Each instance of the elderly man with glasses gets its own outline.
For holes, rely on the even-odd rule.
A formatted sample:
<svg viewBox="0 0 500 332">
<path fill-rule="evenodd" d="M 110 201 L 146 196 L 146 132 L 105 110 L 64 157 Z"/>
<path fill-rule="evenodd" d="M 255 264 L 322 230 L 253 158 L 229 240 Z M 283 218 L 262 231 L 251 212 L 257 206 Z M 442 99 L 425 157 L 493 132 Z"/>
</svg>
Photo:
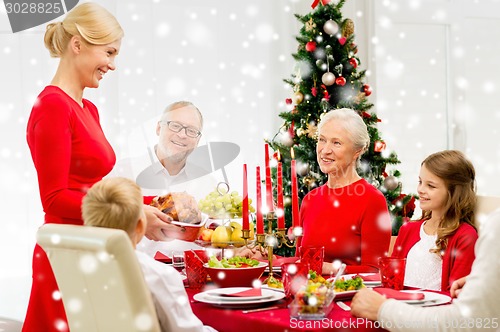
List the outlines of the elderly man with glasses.
<svg viewBox="0 0 500 332">
<path fill-rule="evenodd" d="M 152 164 L 138 175 L 136 180 L 139 185 L 144 188 L 166 188 L 171 185 L 188 181 L 209 173 L 202 166 L 188 162 L 188 157 L 197 146 L 201 136 L 201 132 L 203 125 L 203 118 L 201 113 L 196 106 L 189 102 L 185 101 L 180 101 L 171 104 L 165 109 L 161 118 L 156 127 L 156 133 L 159 138 L 158 143 L 155 147 L 152 158 Z"/>
</svg>

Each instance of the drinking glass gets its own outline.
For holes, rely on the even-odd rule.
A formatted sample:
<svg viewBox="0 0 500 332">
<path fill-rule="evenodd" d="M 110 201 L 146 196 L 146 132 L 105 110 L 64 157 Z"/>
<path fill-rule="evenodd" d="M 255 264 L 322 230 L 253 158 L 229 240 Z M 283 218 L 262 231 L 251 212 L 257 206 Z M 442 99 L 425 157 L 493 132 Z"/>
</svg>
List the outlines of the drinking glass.
<svg viewBox="0 0 500 332">
<path fill-rule="evenodd" d="M 322 274 L 322 270 L 324 257 L 324 246 L 312 247 L 308 247 L 300 246 L 299 251 L 300 261 L 309 264 L 309 268 L 314 271 L 320 275 Z"/>
<path fill-rule="evenodd" d="M 187 280 L 189 288 L 196 289 L 200 289 L 206 284 L 207 280 L 207 272 L 204 264 L 208 262 L 208 256 L 205 250 L 188 250 L 184 252 Z"/>
<path fill-rule="evenodd" d="M 379 270 L 383 287 L 390 288 L 397 290 L 402 290 L 404 286 L 405 269 L 406 263 L 406 258 L 383 257 L 379 259 Z"/>
<path fill-rule="evenodd" d="M 182 274 L 185 266 L 184 252 L 182 251 L 173 251 L 171 255 L 172 257 L 172 265 L 178 272 Z"/>
<path fill-rule="evenodd" d="M 293 300 L 295 293 L 303 286 L 307 284 L 308 279 L 309 267 L 309 263 L 299 262 L 297 263 L 286 263 L 281 265 L 281 272 L 283 285 L 286 299 L 289 301 Z"/>
</svg>

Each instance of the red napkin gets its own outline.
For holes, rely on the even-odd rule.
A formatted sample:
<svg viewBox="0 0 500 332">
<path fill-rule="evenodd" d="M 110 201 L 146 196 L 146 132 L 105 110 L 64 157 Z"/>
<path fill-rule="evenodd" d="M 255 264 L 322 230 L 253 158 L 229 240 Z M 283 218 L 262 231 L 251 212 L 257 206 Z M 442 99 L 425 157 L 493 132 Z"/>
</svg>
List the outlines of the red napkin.
<svg viewBox="0 0 500 332">
<path fill-rule="evenodd" d="M 233 297 L 247 297 L 262 296 L 262 293 L 260 288 L 252 288 L 247 290 L 234 293 L 224 294 L 219 294 L 220 296 Z"/>
<path fill-rule="evenodd" d="M 398 300 L 423 300 L 425 297 L 424 293 L 417 293 L 419 292 L 411 293 L 403 292 L 396 290 L 388 288 L 383 288 L 379 287 L 381 288 L 373 288 L 373 291 L 374 290 L 381 294 L 387 296 L 385 297 L 390 298 Z"/>
<path fill-rule="evenodd" d="M 165 255 L 159 251 L 157 251 L 154 257 L 155 260 L 165 263 L 171 263 L 172 261 L 173 260 L 169 257 Z"/>
<path fill-rule="evenodd" d="M 359 275 L 359 274 L 355 276 L 354 275 L 353 279 L 357 277 L 361 277 L 363 281 L 381 281 L 380 275 L 379 274 L 363 275 Z"/>
</svg>

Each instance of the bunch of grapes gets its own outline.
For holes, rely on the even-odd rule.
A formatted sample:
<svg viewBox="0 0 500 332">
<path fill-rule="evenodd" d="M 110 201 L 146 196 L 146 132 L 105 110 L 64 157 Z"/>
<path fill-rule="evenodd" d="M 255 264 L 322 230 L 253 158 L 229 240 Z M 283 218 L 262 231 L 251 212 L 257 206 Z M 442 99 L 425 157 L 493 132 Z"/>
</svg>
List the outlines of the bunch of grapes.
<svg viewBox="0 0 500 332">
<path fill-rule="evenodd" d="M 230 192 L 225 192 L 220 193 L 216 189 L 210 193 L 204 198 L 199 201 L 198 206 L 202 212 L 207 214 L 211 218 L 219 219 L 234 218 L 242 218 L 242 203 L 243 199 L 241 195 L 239 195 L 237 191 Z M 251 213 L 255 211 L 255 210 L 251 204 L 253 200 L 249 199 L 249 212 Z"/>
</svg>

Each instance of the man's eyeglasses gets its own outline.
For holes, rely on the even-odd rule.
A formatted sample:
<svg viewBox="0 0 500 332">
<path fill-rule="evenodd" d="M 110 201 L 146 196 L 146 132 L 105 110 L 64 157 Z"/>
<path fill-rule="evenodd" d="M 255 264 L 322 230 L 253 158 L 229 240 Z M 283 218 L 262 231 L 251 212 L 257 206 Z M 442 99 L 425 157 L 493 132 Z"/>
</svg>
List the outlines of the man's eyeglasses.
<svg viewBox="0 0 500 332">
<path fill-rule="evenodd" d="M 192 138 L 196 138 L 200 136 L 201 132 L 195 128 L 182 125 L 181 123 L 174 121 L 161 121 L 162 124 L 166 124 L 170 130 L 176 133 L 178 133 L 183 129 L 184 129 L 187 136 Z"/>
</svg>

